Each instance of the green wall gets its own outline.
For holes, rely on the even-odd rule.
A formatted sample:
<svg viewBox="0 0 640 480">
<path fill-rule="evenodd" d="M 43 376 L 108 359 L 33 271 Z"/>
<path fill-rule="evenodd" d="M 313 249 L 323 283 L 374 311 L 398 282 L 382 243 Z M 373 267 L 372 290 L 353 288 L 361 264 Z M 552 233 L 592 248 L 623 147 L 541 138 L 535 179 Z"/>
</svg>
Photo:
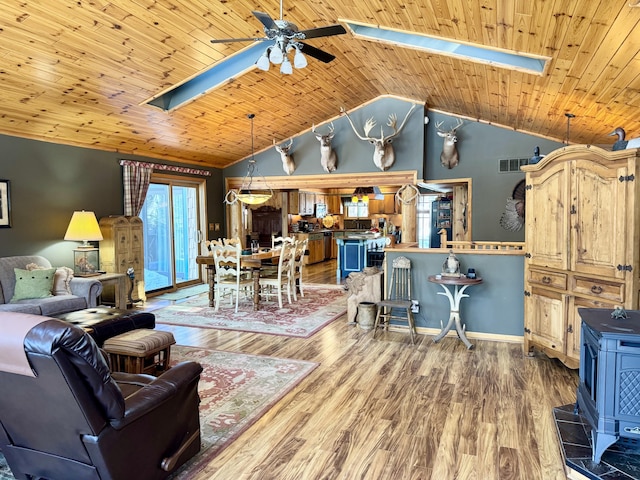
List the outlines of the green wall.
<svg viewBox="0 0 640 480">
<path fill-rule="evenodd" d="M 119 160 L 126 159 L 158 163 L 177 164 L 144 157 L 127 155 L 0 135 L 0 179 L 10 179 L 12 216 L 12 228 L 0 228 L 0 256 L 39 254 L 45 256 L 55 265 L 70 265 L 72 261 L 72 250 L 77 243 L 62 240 L 74 209 L 94 211 L 98 217 L 123 213 L 122 175 Z M 210 169 L 212 176 L 207 178 L 207 206 L 208 222 L 223 222 L 224 214 L 221 169 Z"/>
</svg>

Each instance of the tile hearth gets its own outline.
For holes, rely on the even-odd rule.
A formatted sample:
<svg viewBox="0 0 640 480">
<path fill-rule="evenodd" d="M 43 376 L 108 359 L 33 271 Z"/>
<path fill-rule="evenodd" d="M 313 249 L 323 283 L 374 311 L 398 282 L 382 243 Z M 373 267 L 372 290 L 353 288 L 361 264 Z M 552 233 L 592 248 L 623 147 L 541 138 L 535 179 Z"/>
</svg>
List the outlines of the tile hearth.
<svg viewBox="0 0 640 480">
<path fill-rule="evenodd" d="M 625 439 L 621 439 L 605 451 L 599 465 L 591 462 L 592 454 L 589 425 L 581 415 L 574 414 L 574 404 L 554 408 L 553 413 L 564 459 L 568 468 L 567 479 L 579 479 L 584 478 L 596 480 L 625 480 L 640 479 L 640 443 Z M 579 475 L 572 476 L 571 472 L 575 472 Z"/>
</svg>

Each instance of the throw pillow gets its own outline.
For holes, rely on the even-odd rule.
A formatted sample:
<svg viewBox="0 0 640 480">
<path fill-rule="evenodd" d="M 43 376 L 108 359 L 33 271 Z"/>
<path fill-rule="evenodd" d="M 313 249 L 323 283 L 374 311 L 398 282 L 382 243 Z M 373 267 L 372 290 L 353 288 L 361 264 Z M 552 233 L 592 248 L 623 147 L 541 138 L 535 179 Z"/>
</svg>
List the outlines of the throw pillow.
<svg viewBox="0 0 640 480">
<path fill-rule="evenodd" d="M 72 294 L 70 283 L 73 277 L 73 270 L 68 267 L 58 267 L 55 272 L 53 288 L 53 295 L 68 295 Z M 26 264 L 26 269 L 30 271 L 33 270 L 41 270 L 47 268 L 34 263 Z"/>
<path fill-rule="evenodd" d="M 30 271 L 16 268 L 14 268 L 16 279 L 16 283 L 13 297 L 10 303 L 14 303 L 20 300 L 27 299 L 44 298 L 52 296 L 52 290 L 55 272 L 55 268 Z"/>
</svg>

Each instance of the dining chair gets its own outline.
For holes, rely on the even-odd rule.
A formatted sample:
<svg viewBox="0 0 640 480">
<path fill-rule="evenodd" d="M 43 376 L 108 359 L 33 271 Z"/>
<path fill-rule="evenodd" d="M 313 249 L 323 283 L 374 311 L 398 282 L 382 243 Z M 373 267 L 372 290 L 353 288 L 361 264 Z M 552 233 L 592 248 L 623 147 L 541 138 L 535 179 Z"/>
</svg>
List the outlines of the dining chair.
<svg viewBox="0 0 640 480">
<path fill-rule="evenodd" d="M 206 254 L 211 255 L 212 255 L 213 249 L 215 247 L 219 246 L 223 246 L 223 242 L 219 237 L 218 239 L 208 240 L 204 240 L 204 245 L 206 249 Z"/>
<path fill-rule="evenodd" d="M 294 243 L 295 239 L 294 237 L 282 236 L 278 236 L 272 235 L 272 249 L 282 246 L 282 244 L 286 242 L 290 243 Z"/>
<path fill-rule="evenodd" d="M 297 301 L 297 291 L 299 291 L 301 296 L 304 297 L 303 282 L 303 271 L 305 255 L 308 245 L 308 238 L 304 239 L 305 240 L 295 242 L 295 248 L 294 259 L 291 265 L 292 272 L 291 277 L 291 281 L 294 299 L 294 301 Z"/>
<path fill-rule="evenodd" d="M 239 297 L 241 292 L 248 296 L 252 292 L 253 280 L 247 272 L 241 269 L 241 245 L 238 244 L 234 246 L 230 245 L 219 247 L 215 247 L 213 251 L 215 270 L 215 311 L 219 311 L 220 301 L 223 296 L 229 296 L 231 305 L 235 294 L 235 312 L 238 312 Z"/>
<path fill-rule="evenodd" d="M 222 241 L 224 246 L 235 246 L 233 247 L 240 245 L 240 248 L 242 248 L 241 242 L 239 238 L 223 238 Z"/>
<path fill-rule="evenodd" d="M 291 267 L 295 254 L 295 244 L 288 242 L 283 242 L 281 252 L 279 258 L 277 270 L 275 274 L 265 272 L 261 274 L 259 280 L 261 296 L 270 297 L 277 296 L 278 300 L 279 308 L 283 308 L 282 297 L 283 290 L 286 289 L 289 304 L 291 301 L 291 279 L 292 271 Z"/>
<path fill-rule="evenodd" d="M 411 299 L 411 262 L 407 257 L 399 256 L 393 260 L 388 291 L 386 297 L 382 300 L 376 303 L 377 311 L 373 331 L 374 339 L 382 320 L 385 330 L 388 330 L 391 320 L 400 321 L 406 321 L 409 327 L 411 342 L 415 343 L 414 333 L 416 333 L 413 315 L 411 309 L 412 304 Z"/>
</svg>

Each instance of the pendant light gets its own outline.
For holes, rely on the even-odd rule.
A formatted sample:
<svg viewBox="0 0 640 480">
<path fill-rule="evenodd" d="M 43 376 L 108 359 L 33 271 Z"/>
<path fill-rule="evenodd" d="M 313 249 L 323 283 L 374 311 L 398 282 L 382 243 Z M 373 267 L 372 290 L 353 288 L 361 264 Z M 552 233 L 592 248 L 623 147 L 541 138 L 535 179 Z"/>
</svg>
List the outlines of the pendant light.
<svg viewBox="0 0 640 480">
<path fill-rule="evenodd" d="M 230 190 L 225 197 L 225 203 L 229 204 L 233 204 L 239 201 L 243 203 L 252 205 L 261 204 L 267 201 L 273 196 L 273 192 L 267 183 L 265 178 L 258 171 L 254 155 L 254 132 L 253 130 L 255 114 L 251 113 L 247 115 L 251 122 L 251 157 L 248 163 L 248 169 L 239 190 Z M 259 175 L 268 190 L 258 190 L 252 189 L 254 174 Z"/>
</svg>

